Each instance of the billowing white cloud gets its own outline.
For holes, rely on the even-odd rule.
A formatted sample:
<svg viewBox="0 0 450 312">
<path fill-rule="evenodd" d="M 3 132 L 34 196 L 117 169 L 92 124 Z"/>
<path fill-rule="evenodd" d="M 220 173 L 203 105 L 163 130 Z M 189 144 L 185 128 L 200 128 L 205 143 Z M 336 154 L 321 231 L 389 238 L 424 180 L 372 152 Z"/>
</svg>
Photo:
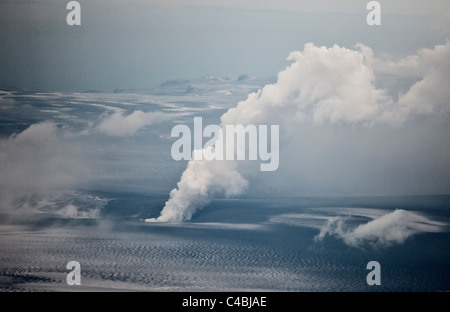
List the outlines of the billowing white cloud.
<svg viewBox="0 0 450 312">
<path fill-rule="evenodd" d="M 108 135 L 113 136 L 129 136 L 135 134 L 139 130 L 143 128 L 152 124 L 156 124 L 168 119 L 170 117 L 166 114 L 161 112 L 145 112 L 137 110 L 132 113 L 126 116 L 120 111 L 116 111 L 112 114 L 103 119 L 96 129 L 101 132 Z"/>
<path fill-rule="evenodd" d="M 418 213 L 399 209 L 375 218 L 367 223 L 361 224 L 355 228 L 351 229 L 345 229 L 346 218 L 339 216 L 329 218 L 318 234 L 315 238 L 316 242 L 322 240 L 325 236 L 330 235 L 341 238 L 347 244 L 354 247 L 360 247 L 369 244 L 376 246 L 389 246 L 395 244 L 400 244 L 410 237 L 416 234 L 430 232 L 441 232 L 446 224 L 434 221 Z"/>
<path fill-rule="evenodd" d="M 295 144 L 294 134 L 298 134 L 299 125 L 308 124 L 316 126 L 343 124 L 369 128 L 375 125 L 401 126 L 409 120 L 421 115 L 438 114 L 448 111 L 450 94 L 447 85 L 450 69 L 450 43 L 439 45 L 432 49 L 423 49 L 415 56 L 410 56 L 397 62 L 388 62 L 377 59 L 369 47 L 358 45 L 356 51 L 335 45 L 330 48 L 316 46 L 311 43 L 305 45 L 304 50 L 291 53 L 287 59 L 293 62 L 284 70 L 280 72 L 276 83 L 267 85 L 258 91 L 250 94 L 247 99 L 238 103 L 236 107 L 229 109 L 221 118 L 221 125 L 280 124 L 280 140 L 286 144 Z M 189 219 L 195 210 L 204 206 L 215 193 L 224 193 L 230 195 L 242 194 L 247 184 L 246 175 L 247 167 L 241 163 L 232 165 L 229 161 L 220 161 L 194 160 L 190 161 L 177 186 L 170 194 L 170 198 L 156 221 L 181 221 Z M 397 95 L 398 101 L 384 89 L 376 87 L 376 73 L 388 70 L 402 79 L 412 74 L 418 81 L 410 87 L 406 93 Z"/>
<path fill-rule="evenodd" d="M 383 90 L 376 89 L 373 84 L 375 77 L 373 70 L 361 52 L 340 47 L 336 45 L 330 48 L 316 46 L 310 43 L 305 45 L 303 52 L 297 51 L 290 54 L 288 59 L 294 62 L 283 71 L 279 73 L 277 82 L 266 86 L 257 92 L 250 95 L 246 100 L 241 102 L 222 116 L 222 122 L 226 124 L 235 124 L 264 123 L 276 121 L 293 129 L 299 122 L 311 122 L 316 124 L 345 122 L 349 123 L 360 122 L 371 122 L 386 106 L 390 105 L 392 100 L 387 96 Z"/>
<path fill-rule="evenodd" d="M 450 67 L 450 41 L 443 45 L 437 45 L 432 49 L 420 49 L 417 55 L 409 56 L 397 62 L 384 62 L 380 60 L 376 61 L 380 72 L 386 72 L 392 75 L 403 77 L 415 77 L 418 81 L 412 85 L 406 93 L 400 94 L 397 102 L 386 110 L 381 112 L 379 117 L 380 121 L 385 121 L 396 124 L 401 124 L 411 118 L 422 115 L 439 114 L 450 111 L 450 105 L 448 100 L 450 97 L 450 90 L 447 82 L 449 77 Z"/>
</svg>

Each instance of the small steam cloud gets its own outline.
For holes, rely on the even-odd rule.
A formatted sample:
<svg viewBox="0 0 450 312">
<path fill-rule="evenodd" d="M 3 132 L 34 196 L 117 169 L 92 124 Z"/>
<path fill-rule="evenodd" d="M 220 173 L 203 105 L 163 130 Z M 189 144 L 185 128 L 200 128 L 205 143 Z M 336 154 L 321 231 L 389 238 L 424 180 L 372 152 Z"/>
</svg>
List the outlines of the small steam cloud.
<svg viewBox="0 0 450 312">
<path fill-rule="evenodd" d="M 70 188 L 82 180 L 87 172 L 87 168 L 83 164 L 82 152 L 70 143 L 71 133 L 58 126 L 58 124 L 50 121 L 46 121 L 40 123 L 34 124 L 20 133 L 11 135 L 9 138 L 0 140 L 0 170 L 2 178 L 0 184 L 0 189 L 6 191 L 2 192 L 2 196 L 16 191 L 26 192 L 27 190 L 36 191 L 44 189 L 49 189 Z"/>
<path fill-rule="evenodd" d="M 130 136 L 136 133 L 140 129 L 153 124 L 159 123 L 170 118 L 167 114 L 159 112 L 145 112 L 137 110 L 132 113 L 126 116 L 120 111 L 115 111 L 114 113 L 103 119 L 96 129 L 101 132 L 107 135 L 112 136 Z"/>
<path fill-rule="evenodd" d="M 287 59 L 293 62 L 284 70 L 280 72 L 276 83 L 267 85 L 258 91 L 250 94 L 246 100 L 239 102 L 237 106 L 228 110 L 221 118 L 221 125 L 280 124 L 280 142 L 287 142 L 295 133 L 300 123 L 317 125 L 330 124 L 349 124 L 368 127 L 383 123 L 393 126 L 400 126 L 408 120 L 416 116 L 446 112 L 449 107 L 450 90 L 447 85 L 450 68 L 450 42 L 431 49 L 421 49 L 418 54 L 395 62 L 377 59 L 370 48 L 360 44 L 353 50 L 334 45 L 332 48 L 318 47 L 311 43 L 305 45 L 303 51 L 292 52 Z M 195 211 L 202 208 L 215 194 L 222 193 L 229 196 L 242 194 L 249 185 L 244 173 L 249 171 L 243 164 L 230 161 L 190 160 L 177 185 L 171 192 L 170 197 L 158 218 L 145 221 L 179 222 L 190 219 Z M 398 95 L 396 101 L 387 90 L 375 87 L 376 75 L 382 73 L 396 76 L 400 79 L 413 75 L 417 82 L 411 85 L 406 93 Z"/>
<path fill-rule="evenodd" d="M 433 221 L 417 213 L 399 209 L 378 217 L 367 223 L 360 225 L 353 229 L 345 230 L 345 217 L 337 216 L 329 219 L 322 228 L 319 233 L 315 238 L 316 241 L 321 241 L 328 235 L 337 237 L 342 239 L 348 246 L 359 247 L 368 243 L 374 246 L 390 246 L 394 244 L 401 244 L 410 237 L 416 234 L 430 232 L 441 232 L 446 224 L 439 222 Z"/>
<path fill-rule="evenodd" d="M 72 140 L 76 135 L 54 122 L 46 121 L 32 125 L 23 131 L 0 141 L 0 210 L 5 211 L 21 210 L 25 211 L 45 209 L 50 206 L 54 207 L 61 203 L 60 194 L 66 190 L 79 187 L 89 183 L 89 169 L 85 163 L 85 159 L 82 149 Z M 67 208 L 61 213 L 74 215 L 76 206 L 67 204 Z"/>
</svg>

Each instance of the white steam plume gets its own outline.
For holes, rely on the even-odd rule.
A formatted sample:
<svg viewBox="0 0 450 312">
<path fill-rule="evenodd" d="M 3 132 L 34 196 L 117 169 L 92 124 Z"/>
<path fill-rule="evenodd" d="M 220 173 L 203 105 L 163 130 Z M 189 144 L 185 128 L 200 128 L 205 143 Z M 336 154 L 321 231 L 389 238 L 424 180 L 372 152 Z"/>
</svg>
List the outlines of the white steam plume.
<svg viewBox="0 0 450 312">
<path fill-rule="evenodd" d="M 277 82 L 266 86 L 256 92 L 251 94 L 234 108 L 229 109 L 221 118 L 221 125 L 275 124 L 280 126 L 281 141 L 294 132 L 299 123 L 324 124 L 356 124 L 367 126 L 383 123 L 399 127 L 408 119 L 418 115 L 436 113 L 448 110 L 448 101 L 450 90 L 447 85 L 450 68 L 450 44 L 440 45 L 432 49 L 421 49 L 418 54 L 396 62 L 381 61 L 375 58 L 371 49 L 362 45 L 357 45 L 357 51 L 335 45 L 330 48 L 318 47 L 310 43 L 305 45 L 303 52 L 298 51 L 290 53 L 288 60 L 292 61 L 291 65 L 279 73 Z M 243 175 L 242 166 L 232 161 L 191 160 L 174 190 L 170 192 L 170 197 L 161 213 L 160 217 L 145 221 L 155 221 L 178 222 L 190 219 L 195 211 L 203 207 L 217 193 L 223 193 L 228 196 L 238 195 L 245 191 L 248 183 Z M 397 102 L 384 90 L 375 88 L 375 74 L 380 72 L 404 78 L 407 73 L 413 73 L 418 80 L 405 94 L 399 94 Z"/>
<path fill-rule="evenodd" d="M 248 183 L 237 170 L 235 161 L 215 161 L 189 161 L 186 169 L 177 185 L 179 187 L 174 189 L 170 192 L 170 200 L 167 202 L 158 219 L 146 219 L 146 221 L 177 222 L 186 220 L 190 220 L 194 212 L 199 208 L 208 203 L 210 199 L 215 193 L 222 192 L 227 196 L 232 196 L 240 194 L 246 190 Z M 193 151 L 195 153 L 201 151 Z"/>
</svg>

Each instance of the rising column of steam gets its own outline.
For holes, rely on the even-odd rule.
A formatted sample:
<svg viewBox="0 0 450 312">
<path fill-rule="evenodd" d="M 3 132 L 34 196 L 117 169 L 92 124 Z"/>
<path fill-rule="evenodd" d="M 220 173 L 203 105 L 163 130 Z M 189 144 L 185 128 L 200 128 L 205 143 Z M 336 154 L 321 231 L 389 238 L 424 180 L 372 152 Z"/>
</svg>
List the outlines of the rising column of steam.
<svg viewBox="0 0 450 312">
<path fill-rule="evenodd" d="M 446 99 L 450 98 L 450 89 L 444 86 L 450 67 L 450 44 L 437 46 L 433 49 L 422 49 L 417 55 L 398 62 L 382 63 L 374 57 L 371 48 L 358 44 L 354 50 L 335 45 L 331 48 L 318 47 L 310 43 L 304 46 L 304 50 L 290 53 L 288 60 L 293 61 L 287 68 L 280 72 L 276 83 L 267 85 L 256 92 L 249 94 L 246 100 L 240 102 L 221 116 L 221 125 L 280 124 L 280 142 L 290 142 L 286 139 L 300 123 L 309 123 L 319 125 L 328 123 L 351 124 L 369 126 L 382 122 L 389 124 L 401 124 L 409 117 L 438 111 L 449 107 Z M 203 207 L 217 194 L 228 196 L 239 195 L 246 191 L 248 184 L 243 168 L 244 164 L 233 161 L 190 160 L 176 187 L 170 193 L 170 197 L 158 218 L 145 220 L 152 222 L 178 222 L 189 220 L 195 212 Z M 422 79 L 415 83 L 406 94 L 400 95 L 397 102 L 382 89 L 377 89 L 374 85 L 375 79 L 374 66 L 382 67 L 397 75 L 404 70 L 415 71 Z M 430 86 L 440 88 L 442 94 L 438 97 L 430 97 Z M 203 153 L 202 149 L 193 153 Z M 219 137 L 217 142 L 224 139 Z"/>
</svg>

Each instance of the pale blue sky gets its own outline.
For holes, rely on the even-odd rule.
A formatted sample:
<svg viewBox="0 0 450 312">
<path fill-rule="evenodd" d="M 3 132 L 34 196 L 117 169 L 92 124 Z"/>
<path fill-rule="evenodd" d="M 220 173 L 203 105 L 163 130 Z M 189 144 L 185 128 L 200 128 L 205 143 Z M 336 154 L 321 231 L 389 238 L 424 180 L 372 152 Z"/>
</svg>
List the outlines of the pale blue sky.
<svg viewBox="0 0 450 312">
<path fill-rule="evenodd" d="M 303 49 L 305 43 L 330 46 L 336 43 L 350 48 L 357 43 L 363 43 L 373 48 L 376 53 L 402 56 L 414 53 L 418 48 L 431 47 L 445 41 L 449 24 L 445 14 L 450 6 L 447 1 L 381 1 L 382 26 L 370 26 L 366 25 L 367 1 L 356 0 L 337 1 L 169 1 L 80 1 L 82 26 L 67 26 L 66 21 L 66 1 L 46 0 L 35 1 L 24 0 L 20 1 L 1 1 L 0 6 L 0 39 L 2 43 L 0 51 L 0 86 L 14 86 L 37 90 L 64 91 L 80 91 L 90 89 L 109 91 L 119 88 L 149 88 L 170 79 L 183 78 L 190 79 L 205 75 L 225 76 L 235 78 L 244 73 L 254 76 L 274 76 L 288 64 L 285 60 L 290 51 Z"/>
</svg>

